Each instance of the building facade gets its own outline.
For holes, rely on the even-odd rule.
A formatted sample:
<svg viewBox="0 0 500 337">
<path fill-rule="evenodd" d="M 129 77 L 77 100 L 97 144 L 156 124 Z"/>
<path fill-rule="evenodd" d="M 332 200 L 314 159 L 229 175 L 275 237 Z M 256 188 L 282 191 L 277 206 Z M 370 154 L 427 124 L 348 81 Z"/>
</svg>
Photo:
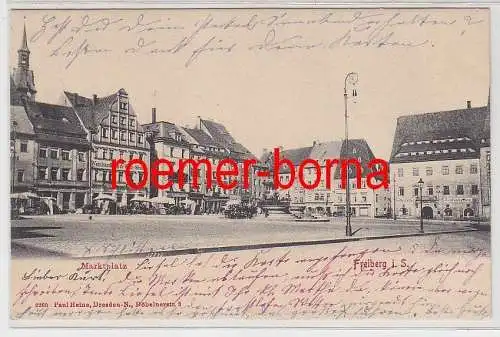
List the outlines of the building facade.
<svg viewBox="0 0 500 337">
<path fill-rule="evenodd" d="M 445 219 L 461 219 L 487 215 L 489 204 L 489 173 L 487 169 L 489 137 L 489 107 L 472 108 L 469 102 L 467 108 L 463 109 L 398 117 L 390 164 L 392 181 L 391 186 L 391 195 L 394 195 L 393 205 L 396 217 L 417 217 Z M 423 181 L 422 187 L 417 183 Z"/>
<path fill-rule="evenodd" d="M 174 172 L 177 173 L 180 159 L 190 159 L 190 146 L 183 132 L 173 123 L 161 121 L 156 123 L 156 111 L 153 107 L 152 118 L 152 122 L 148 124 L 143 125 L 144 130 L 152 135 L 150 140 L 152 148 L 151 157 L 151 168 L 154 161 L 158 159 L 165 159 L 169 161 L 173 164 Z M 151 184 L 150 188 L 151 192 L 151 196 L 168 197 L 173 198 L 178 206 L 181 202 L 189 197 L 190 189 L 190 172 L 189 168 L 185 170 L 183 187 L 179 186 L 179 177 L 174 174 L 172 186 L 168 189 L 158 188 Z M 157 182 L 161 185 L 165 185 L 168 181 L 167 176 L 159 176 Z M 159 165 L 159 170 L 166 170 L 167 168 L 165 164 Z"/>
<path fill-rule="evenodd" d="M 144 188 L 134 188 L 128 185 L 125 176 L 125 168 L 128 161 L 134 159 L 142 159 L 148 166 L 150 161 L 150 150 L 145 131 L 138 120 L 137 115 L 129 101 L 129 96 L 125 89 L 121 89 L 114 93 L 100 98 L 94 94 L 92 98 L 85 97 L 75 93 L 65 91 L 62 98 L 62 103 L 74 110 L 86 132 L 92 148 L 89 152 L 91 159 L 89 164 L 91 172 L 90 181 L 91 201 L 101 193 L 110 195 L 116 198 L 116 202 L 121 205 L 126 205 L 130 199 L 139 196 L 149 197 L 149 175 L 144 173 L 144 169 L 139 165 L 132 165 L 131 178 L 135 184 L 145 181 Z M 126 163 L 118 167 L 117 178 L 117 187 L 113 188 L 111 182 L 111 165 L 113 159 L 123 159 Z"/>
<path fill-rule="evenodd" d="M 341 183 L 341 169 L 340 165 L 334 165 L 330 171 L 330 182 L 328 187 L 326 173 L 328 159 L 356 158 L 361 165 L 361 185 L 358 189 L 355 167 L 350 166 L 349 173 L 351 216 L 373 217 L 386 215 L 389 210 L 390 204 L 389 190 L 384 188 L 373 190 L 367 186 L 367 174 L 372 171 L 368 168 L 368 163 L 375 158 L 366 141 L 361 139 L 349 140 L 349 148 L 348 150 L 345 141 L 313 142 L 312 146 L 280 151 L 281 157 L 290 160 L 293 164 L 295 173 L 294 182 L 290 187 L 277 190 L 278 198 L 284 200 L 290 200 L 290 210 L 322 215 L 345 215 L 346 205 L 346 190 Z M 304 183 L 310 186 L 318 179 L 318 185 L 311 189 L 304 188 L 299 181 L 299 166 L 305 159 L 311 159 L 318 162 L 321 170 L 319 180 L 317 170 L 313 165 L 305 165 L 303 172 Z M 290 170 L 284 165 L 280 167 L 279 177 L 280 183 L 287 186 L 292 178 Z M 268 164 L 269 169 L 273 170 L 273 153 L 269 152 L 261 159 Z"/>
<path fill-rule="evenodd" d="M 18 66 L 11 75 L 11 137 L 13 145 L 11 150 L 14 160 L 12 164 L 13 192 L 29 191 L 37 194 L 42 197 L 52 198 L 59 210 L 73 210 L 81 207 L 85 204 L 89 185 L 88 180 L 87 165 L 88 159 L 86 155 L 90 148 L 86 133 L 77 116 L 72 109 L 64 106 L 35 101 L 36 92 L 33 71 L 29 68 L 30 60 L 30 52 L 27 45 L 26 28 L 24 28 L 21 48 L 18 52 Z"/>
<path fill-rule="evenodd" d="M 37 155 L 35 150 L 36 146 L 36 135 L 33 125 L 27 115 L 24 106 L 20 105 L 11 105 L 10 110 L 11 133 L 10 137 L 11 141 L 11 193 L 30 192 L 34 192 L 36 172 L 36 167 Z"/>
<path fill-rule="evenodd" d="M 173 183 L 168 189 L 161 189 L 156 192 L 158 196 L 172 197 L 178 205 L 186 200 L 194 203 L 195 211 L 218 213 L 229 199 L 251 200 L 261 195 L 260 184 L 254 176 L 255 170 L 259 168 L 258 164 L 253 167 L 249 179 L 249 189 L 243 188 L 243 163 L 245 159 L 256 159 L 251 153 L 234 139 L 222 124 L 200 118 L 198 124 L 194 127 L 181 127 L 169 122 L 161 121 L 156 121 L 156 111 L 153 107 L 152 118 L 152 123 L 143 125 L 144 129 L 152 135 L 152 158 L 163 158 L 169 160 L 173 165 L 174 172 Z M 238 186 L 233 189 L 225 189 L 218 185 L 216 178 L 216 171 L 220 161 L 227 158 L 237 161 L 239 174 L 237 178 Z M 184 177 L 184 185 L 179 187 L 179 164 L 181 160 L 193 160 L 184 165 L 183 171 Z M 159 179 L 159 184 L 166 184 L 168 178 L 164 176 Z M 195 172 L 197 176 L 198 188 L 193 186 Z M 229 183 L 232 177 L 225 177 L 224 182 Z M 160 169 L 166 169 L 165 165 L 160 165 Z M 226 164 L 222 169 L 230 169 Z M 210 187 L 208 183 L 209 178 L 212 182 Z M 210 166 L 206 165 L 203 161 L 209 162 Z M 211 173 L 207 172 L 210 167 Z M 192 164 L 196 162 L 198 166 Z"/>
</svg>

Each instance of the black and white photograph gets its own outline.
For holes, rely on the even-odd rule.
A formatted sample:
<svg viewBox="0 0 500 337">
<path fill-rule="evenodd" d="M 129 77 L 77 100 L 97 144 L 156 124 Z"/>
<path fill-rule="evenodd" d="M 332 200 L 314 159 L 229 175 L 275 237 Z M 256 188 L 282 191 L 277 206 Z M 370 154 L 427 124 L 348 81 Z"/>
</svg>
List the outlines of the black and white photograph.
<svg viewBox="0 0 500 337">
<path fill-rule="evenodd" d="M 378 319 L 395 321 L 486 320 L 491 317 L 492 287 L 491 273 L 490 22 L 488 9 L 466 8 L 304 9 L 109 9 L 11 10 L 9 15 L 10 147 L 10 238 L 11 264 L 10 317 L 12 322 L 35 327 L 39 322 L 135 320 L 139 324 L 174 324 L 179 320 L 301 320 L 352 321 Z"/>
</svg>

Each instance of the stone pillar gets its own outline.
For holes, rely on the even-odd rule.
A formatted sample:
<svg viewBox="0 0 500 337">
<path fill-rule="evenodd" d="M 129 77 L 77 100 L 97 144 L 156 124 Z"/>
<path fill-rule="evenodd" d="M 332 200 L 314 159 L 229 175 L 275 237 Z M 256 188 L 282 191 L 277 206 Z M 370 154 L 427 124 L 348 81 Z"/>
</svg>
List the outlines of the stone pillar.
<svg viewBox="0 0 500 337">
<path fill-rule="evenodd" d="M 75 201 L 76 193 L 74 192 L 70 192 L 69 208 L 70 210 L 74 210 L 76 208 L 75 203 L 76 199 Z"/>
<path fill-rule="evenodd" d="M 63 207 L 63 193 L 61 192 L 57 192 L 57 205 L 62 211 Z"/>
</svg>

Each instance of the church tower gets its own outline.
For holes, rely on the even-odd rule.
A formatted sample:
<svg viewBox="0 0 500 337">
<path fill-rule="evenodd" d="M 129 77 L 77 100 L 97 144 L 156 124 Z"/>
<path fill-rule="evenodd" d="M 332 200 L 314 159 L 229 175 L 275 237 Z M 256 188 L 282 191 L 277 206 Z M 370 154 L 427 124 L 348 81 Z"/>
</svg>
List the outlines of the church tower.
<svg viewBox="0 0 500 337">
<path fill-rule="evenodd" d="M 11 105 L 21 105 L 27 102 L 34 102 L 36 92 L 34 80 L 34 75 L 29 65 L 30 61 L 30 52 L 27 41 L 26 25 L 24 25 L 22 40 L 20 49 L 18 51 L 17 68 L 14 68 L 10 81 L 11 97 Z"/>
</svg>

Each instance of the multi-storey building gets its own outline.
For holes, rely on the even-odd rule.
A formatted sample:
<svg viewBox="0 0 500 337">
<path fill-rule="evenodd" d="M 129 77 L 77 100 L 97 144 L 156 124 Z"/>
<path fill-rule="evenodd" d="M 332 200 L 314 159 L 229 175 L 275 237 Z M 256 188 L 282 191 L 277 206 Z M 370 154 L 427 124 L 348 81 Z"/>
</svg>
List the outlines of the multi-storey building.
<svg viewBox="0 0 500 337">
<path fill-rule="evenodd" d="M 36 135 L 33 125 L 27 115 L 24 106 L 11 105 L 10 110 L 11 134 L 11 192 L 15 193 L 22 192 L 34 191 L 34 187 L 36 174 L 35 170 L 37 157 L 35 152 L 36 142 Z"/>
<path fill-rule="evenodd" d="M 86 203 L 88 187 L 86 154 L 89 150 L 89 143 L 86 137 L 86 133 L 73 110 L 64 106 L 45 103 L 35 101 L 34 73 L 29 67 L 30 53 L 27 45 L 26 30 L 24 28 L 21 48 L 18 52 L 18 65 L 11 76 L 11 116 L 14 160 L 12 167 L 15 172 L 10 173 L 14 176 L 14 190 L 30 190 L 43 197 L 50 197 L 54 198 L 59 209 L 74 209 L 82 207 Z"/>
<path fill-rule="evenodd" d="M 126 161 L 134 159 L 141 159 L 148 165 L 150 161 L 150 148 L 143 128 L 137 119 L 137 115 L 129 101 L 129 95 L 123 88 L 105 97 L 98 97 L 95 93 L 91 99 L 75 93 L 65 91 L 62 98 L 62 102 L 73 109 L 84 127 L 92 146 L 90 167 L 92 171 L 90 178 L 90 187 L 92 195 L 92 200 L 100 193 L 110 194 L 115 197 L 118 204 L 125 204 L 135 196 L 148 196 L 149 175 L 145 176 L 142 167 L 137 164 L 132 167 L 132 180 L 137 183 L 147 180 L 143 188 L 137 189 L 128 186 L 125 175 L 125 164 L 119 167 L 117 175 L 117 188 L 113 188 L 111 184 L 111 164 L 113 159 L 122 159 Z"/>
<path fill-rule="evenodd" d="M 391 157 L 391 195 L 395 196 L 393 201 L 396 217 L 421 217 L 420 210 L 422 205 L 422 217 L 427 218 L 456 219 L 478 216 L 486 211 L 482 203 L 490 198 L 484 194 L 489 190 L 489 174 L 487 170 L 489 138 L 489 106 L 472 108 L 469 101 L 467 107 L 463 109 L 405 116 L 398 118 Z M 421 178 L 423 182 L 422 193 L 418 184 Z"/>
<path fill-rule="evenodd" d="M 349 150 L 344 141 L 318 142 L 313 142 L 313 146 L 279 151 L 282 157 L 288 159 L 293 163 L 295 174 L 293 185 L 287 189 L 281 189 L 277 191 L 280 198 L 290 200 L 291 210 L 300 210 L 320 214 L 345 214 L 346 196 L 346 190 L 341 183 L 341 165 L 335 165 L 330 169 L 327 165 L 327 160 L 350 158 L 357 159 L 361 167 L 361 185 L 358 189 L 355 166 L 349 165 L 349 173 L 351 212 L 352 216 L 381 216 L 387 213 L 390 206 L 389 191 L 383 188 L 373 190 L 367 186 L 367 176 L 370 171 L 367 164 L 375 157 L 364 139 L 349 140 Z M 319 179 L 317 169 L 312 165 L 303 165 L 303 182 L 310 187 L 318 178 L 318 185 L 311 189 L 304 188 L 299 180 L 299 171 L 301 163 L 307 159 L 311 159 L 317 162 L 320 168 Z M 292 178 L 291 173 L 286 165 L 281 165 L 279 175 L 279 181 L 286 186 Z M 269 153 L 262 160 L 268 163 L 271 170 L 273 169 L 273 154 Z M 327 185 L 326 169 L 330 170 L 330 181 Z M 373 184 L 379 183 L 372 180 Z"/>
<path fill-rule="evenodd" d="M 261 185 L 254 176 L 254 171 L 250 174 L 249 180 L 250 186 L 248 190 L 243 188 L 243 160 L 248 159 L 256 159 L 253 155 L 233 138 L 222 124 L 201 119 L 196 127 L 180 127 L 172 123 L 163 121 L 156 121 L 156 111 L 153 107 L 152 123 L 143 125 L 144 129 L 153 135 L 152 140 L 152 158 L 163 158 L 169 160 L 173 165 L 174 172 L 173 183 L 170 188 L 158 191 L 158 196 L 165 196 L 174 198 L 177 204 L 186 199 L 194 201 L 196 210 L 209 211 L 216 214 L 230 198 L 251 199 L 263 192 L 258 189 Z M 216 170 L 221 160 L 226 158 L 234 159 L 237 163 L 240 176 L 235 178 L 239 181 L 237 188 L 227 190 L 218 185 L 216 179 Z M 179 187 L 179 173 L 184 173 L 184 186 Z M 182 172 L 178 172 L 180 168 L 179 162 L 183 160 L 193 160 L 185 163 Z M 195 170 L 197 170 L 198 188 L 193 187 Z M 164 176 L 159 178 L 159 184 L 165 184 L 168 178 Z M 209 186 L 207 172 L 211 168 L 211 186 Z M 227 176 L 223 182 L 230 183 L 231 177 Z M 166 169 L 161 164 L 159 169 Z M 229 169 L 226 164 L 222 169 Z M 210 165 L 206 165 L 203 160 L 207 161 Z M 255 164 L 254 170 L 260 167 Z M 197 162 L 197 167 L 192 164 Z"/>
<path fill-rule="evenodd" d="M 203 194 L 203 199 L 200 201 L 198 197 L 196 201 L 202 203 L 203 208 L 210 211 L 212 213 L 218 213 L 223 205 L 226 203 L 229 198 L 229 191 L 218 186 L 216 179 L 216 169 L 221 159 L 227 158 L 227 151 L 213 140 L 207 133 L 198 128 L 191 128 L 185 127 L 182 128 L 185 133 L 190 144 L 191 158 L 195 160 L 204 159 L 208 160 L 210 162 L 212 170 L 212 185 L 210 188 L 207 184 L 207 169 L 206 165 L 200 165 L 198 174 L 199 176 L 200 188 L 197 192 Z"/>
<path fill-rule="evenodd" d="M 199 121 L 199 129 L 209 135 L 220 147 L 226 149 L 227 157 L 234 160 L 238 163 L 238 168 L 239 176 L 236 178 L 239 183 L 235 189 L 230 190 L 230 194 L 234 195 L 243 200 L 249 200 L 257 198 L 262 195 L 262 188 L 261 181 L 256 176 L 256 172 L 259 168 L 259 165 L 252 166 L 252 170 L 248 176 L 249 188 L 247 189 L 243 187 L 244 175 L 244 160 L 254 160 L 258 162 L 257 158 L 247 149 L 240 143 L 235 140 L 225 127 L 224 125 L 216 122 L 200 118 Z"/>
<path fill-rule="evenodd" d="M 177 175 L 180 160 L 190 158 L 190 145 L 181 129 L 172 123 L 163 121 L 156 122 L 156 108 L 152 109 L 152 122 L 147 124 L 142 125 L 146 133 L 152 134 L 150 141 L 152 146 L 151 159 L 151 166 L 156 159 L 165 159 L 169 161 L 173 164 L 174 171 L 173 178 L 174 182 L 170 188 L 166 189 L 157 189 L 152 183 L 150 188 L 152 196 L 169 197 L 174 198 L 177 204 L 189 197 L 190 189 L 190 171 L 189 166 L 184 172 L 184 186 L 180 187 L 178 183 L 180 178 Z M 158 183 L 164 186 L 167 182 L 167 176 L 159 176 Z M 159 166 L 159 170 L 166 170 L 165 164 Z"/>
</svg>

